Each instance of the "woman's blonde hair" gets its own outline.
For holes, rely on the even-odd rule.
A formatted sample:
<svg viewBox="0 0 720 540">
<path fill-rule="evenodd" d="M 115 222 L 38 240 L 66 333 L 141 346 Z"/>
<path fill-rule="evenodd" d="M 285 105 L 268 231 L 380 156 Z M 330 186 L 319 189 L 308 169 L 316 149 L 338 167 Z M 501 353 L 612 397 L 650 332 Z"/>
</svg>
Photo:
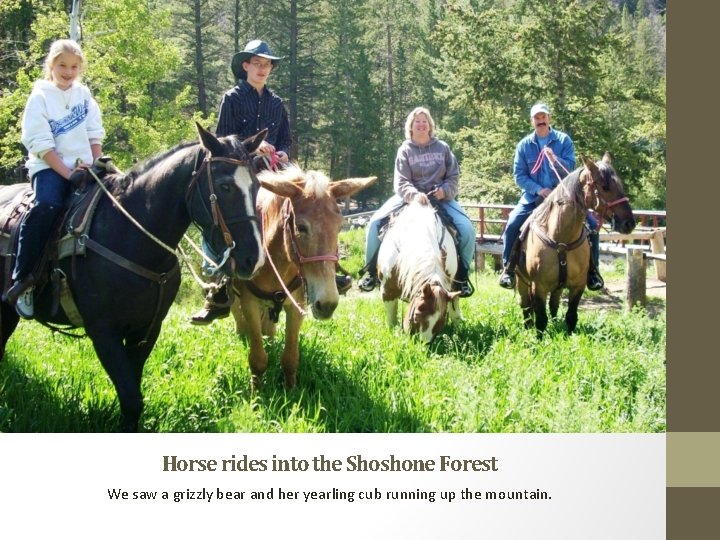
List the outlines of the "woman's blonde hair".
<svg viewBox="0 0 720 540">
<path fill-rule="evenodd" d="M 408 116 L 406 120 L 405 127 L 405 133 L 406 139 L 412 139 L 412 124 L 416 117 L 420 114 L 425 114 L 427 118 L 430 127 L 429 132 L 429 136 L 432 137 L 435 132 L 435 124 L 433 119 L 428 109 L 424 107 L 416 107 Z"/>
<path fill-rule="evenodd" d="M 81 62 L 80 71 L 82 72 L 85 67 L 85 57 L 79 44 L 73 40 L 67 39 L 62 39 L 54 41 L 51 45 L 49 52 L 44 63 L 44 75 L 46 80 L 52 80 L 52 67 L 59 56 L 65 53 L 69 53 L 77 56 Z"/>
</svg>

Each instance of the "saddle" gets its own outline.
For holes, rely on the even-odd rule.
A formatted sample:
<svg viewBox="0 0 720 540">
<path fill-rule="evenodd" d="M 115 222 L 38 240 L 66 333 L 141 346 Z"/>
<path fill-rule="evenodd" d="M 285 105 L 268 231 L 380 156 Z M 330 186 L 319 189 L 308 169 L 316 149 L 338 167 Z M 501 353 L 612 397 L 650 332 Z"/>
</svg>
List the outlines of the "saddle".
<svg viewBox="0 0 720 540">
<path fill-rule="evenodd" d="M 50 282 L 53 288 L 51 314 L 55 315 L 61 305 L 68 318 L 74 326 L 83 326 L 82 320 L 72 297 L 65 274 L 59 267 L 58 262 L 66 257 L 84 256 L 86 252 L 83 236 L 89 231 L 97 205 L 103 193 L 98 184 L 94 183 L 75 190 L 68 200 L 63 217 L 56 222 L 34 272 L 36 277 L 35 288 L 39 294 Z M 5 294 L 12 285 L 12 273 L 16 260 L 20 227 L 34 200 L 34 193 L 29 183 L 12 185 L 0 197 L 0 254 L 5 260 L 4 270 L 2 278 L 2 290 Z"/>
<path fill-rule="evenodd" d="M 450 217 L 446 210 L 437 200 L 430 198 L 431 203 L 440 219 L 442 224 L 446 227 L 455 243 L 457 248 L 459 235 L 453 221 Z M 400 214 L 404 211 L 408 203 L 403 203 L 400 207 L 389 214 L 380 220 L 378 229 L 380 242 L 382 242 L 386 233 Z"/>
</svg>

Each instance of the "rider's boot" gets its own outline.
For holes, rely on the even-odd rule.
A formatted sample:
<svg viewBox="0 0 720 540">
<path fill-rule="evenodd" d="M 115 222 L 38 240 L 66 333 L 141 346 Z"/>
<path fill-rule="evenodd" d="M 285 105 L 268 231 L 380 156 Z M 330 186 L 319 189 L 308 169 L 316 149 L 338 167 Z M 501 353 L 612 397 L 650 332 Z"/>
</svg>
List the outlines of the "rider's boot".
<svg viewBox="0 0 720 540">
<path fill-rule="evenodd" d="M 206 297 L 206 301 L 202 309 L 191 316 L 191 324 L 200 325 L 205 325 L 209 324 L 215 320 L 228 317 L 230 313 L 230 308 L 232 301 L 230 290 L 230 284 L 229 280 L 223 278 L 217 286 L 210 289 Z"/>
<path fill-rule="evenodd" d="M 469 279 L 469 268 L 463 263 L 465 262 L 458 260 L 458 269 L 453 284 L 453 290 L 459 291 L 461 299 L 471 296 L 474 292 L 474 288 Z"/>
<path fill-rule="evenodd" d="M 604 281 L 599 271 L 599 234 L 595 231 L 590 231 L 588 238 L 590 243 L 591 249 L 590 265 L 589 266 L 587 280 L 587 286 L 589 290 L 594 291 L 601 290 L 604 286 Z"/>
<path fill-rule="evenodd" d="M 379 285 L 381 284 L 377 274 L 377 263 L 378 253 L 375 254 L 367 265 L 361 269 L 359 275 L 364 277 L 358 282 L 358 286 L 362 291 L 369 292 Z"/>
<path fill-rule="evenodd" d="M 352 277 L 341 267 L 339 263 L 336 263 L 336 277 L 335 275 L 336 286 L 339 294 L 344 295 L 349 291 L 352 286 Z"/>
<path fill-rule="evenodd" d="M 518 237 L 513 244 L 508 261 L 504 268 L 499 280 L 499 285 L 504 288 L 509 289 L 514 289 L 516 284 L 515 269 L 519 260 L 520 248 L 520 241 Z"/>
</svg>

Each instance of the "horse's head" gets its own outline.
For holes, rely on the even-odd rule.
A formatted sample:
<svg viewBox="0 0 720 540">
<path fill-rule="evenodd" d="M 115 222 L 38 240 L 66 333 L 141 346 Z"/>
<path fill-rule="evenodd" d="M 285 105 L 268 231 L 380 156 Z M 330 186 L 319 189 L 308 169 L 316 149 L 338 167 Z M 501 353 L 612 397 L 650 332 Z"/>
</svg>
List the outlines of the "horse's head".
<svg viewBox="0 0 720 540">
<path fill-rule="evenodd" d="M 439 283 L 430 281 L 425 283 L 410 300 L 408 310 L 403 322 L 403 327 L 409 334 L 418 336 L 424 343 L 429 344 L 443 328 L 447 320 L 449 307 L 452 302 L 461 293 L 457 292 L 449 292 Z"/>
<path fill-rule="evenodd" d="M 611 220 L 615 231 L 625 234 L 629 233 L 635 228 L 635 222 L 631 206 L 624 192 L 621 181 L 613 167 L 610 155 L 606 152 L 601 161 L 595 162 L 582 155 L 582 160 L 586 168 L 581 174 L 581 180 L 585 194 L 586 206 L 595 210 L 604 219 Z"/>
<path fill-rule="evenodd" d="M 255 136 L 242 141 L 236 136 L 218 138 L 197 124 L 202 149 L 196 160 L 196 173 L 188 195 L 188 206 L 193 220 L 201 229 L 204 242 L 218 266 L 216 271 L 244 279 L 250 278 L 264 262 L 260 226 L 255 211 L 255 206 L 259 184 L 252 163 L 250 154 L 256 150 L 268 132 L 264 129 Z"/>
<path fill-rule="evenodd" d="M 282 203 L 282 216 L 275 217 L 273 226 L 269 216 L 263 216 L 267 225 L 266 238 L 272 238 L 271 227 L 283 227 L 285 256 L 297 267 L 305 282 L 307 298 L 316 319 L 327 319 L 331 317 L 339 301 L 335 278 L 336 263 L 338 259 L 338 237 L 343 221 L 336 199 L 353 195 L 374 182 L 377 177 L 350 179 L 332 182 L 323 173 L 316 171 L 303 171 L 297 167 L 291 167 L 279 172 L 261 172 L 258 177 L 263 188 L 285 199 Z M 270 211 L 270 205 L 265 205 L 262 212 Z"/>
</svg>

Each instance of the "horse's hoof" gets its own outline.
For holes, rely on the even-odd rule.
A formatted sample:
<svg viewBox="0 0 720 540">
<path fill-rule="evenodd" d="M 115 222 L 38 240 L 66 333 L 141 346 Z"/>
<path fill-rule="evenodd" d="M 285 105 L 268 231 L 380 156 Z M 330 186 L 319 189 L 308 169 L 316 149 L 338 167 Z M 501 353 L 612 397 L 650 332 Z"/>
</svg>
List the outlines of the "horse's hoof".
<svg viewBox="0 0 720 540">
<path fill-rule="evenodd" d="M 297 384 L 297 377 L 295 373 L 291 373 L 293 374 L 285 374 L 285 386 L 286 390 L 291 390 L 295 388 Z"/>
</svg>

